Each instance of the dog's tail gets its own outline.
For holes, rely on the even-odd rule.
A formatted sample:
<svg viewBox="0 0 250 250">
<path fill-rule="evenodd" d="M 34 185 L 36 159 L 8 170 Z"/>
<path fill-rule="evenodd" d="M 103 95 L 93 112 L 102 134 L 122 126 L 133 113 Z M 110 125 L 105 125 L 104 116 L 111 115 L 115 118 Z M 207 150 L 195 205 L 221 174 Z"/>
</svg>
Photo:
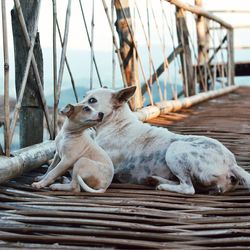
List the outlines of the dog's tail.
<svg viewBox="0 0 250 250">
<path fill-rule="evenodd" d="M 80 175 L 77 175 L 77 178 L 80 185 L 82 187 L 84 191 L 94 193 L 103 193 L 107 190 L 105 189 L 94 189 L 88 186 L 83 180 Z"/>
<path fill-rule="evenodd" d="M 250 189 L 250 173 L 249 173 L 241 167 L 237 165 L 234 165 L 231 169 L 231 170 L 233 173 L 237 178 L 241 184 L 249 189 Z"/>
</svg>

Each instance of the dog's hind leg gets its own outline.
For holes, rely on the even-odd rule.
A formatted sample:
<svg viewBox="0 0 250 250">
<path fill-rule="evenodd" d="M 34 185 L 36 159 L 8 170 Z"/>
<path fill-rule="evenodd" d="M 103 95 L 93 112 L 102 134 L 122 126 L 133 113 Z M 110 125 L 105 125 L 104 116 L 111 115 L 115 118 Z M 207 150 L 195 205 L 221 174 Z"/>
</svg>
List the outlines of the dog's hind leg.
<svg viewBox="0 0 250 250">
<path fill-rule="evenodd" d="M 180 183 L 178 182 L 169 180 L 159 176 L 152 176 L 148 177 L 148 182 L 153 183 L 155 184 L 153 185 L 165 184 L 176 185 Z"/>
<path fill-rule="evenodd" d="M 186 183 L 182 183 L 181 181 L 181 183 L 177 185 L 169 184 L 161 184 L 156 187 L 159 191 L 160 190 L 175 192 L 185 194 L 194 194 L 195 192 L 194 188 L 192 184 L 191 185 Z"/>
<path fill-rule="evenodd" d="M 67 191 L 80 192 L 80 185 L 77 185 L 77 183 L 75 184 L 71 182 L 67 184 L 64 184 L 57 183 L 50 185 L 50 189 L 56 191 L 54 190 L 61 191 Z"/>
<path fill-rule="evenodd" d="M 67 191 L 80 192 L 80 186 L 77 180 L 77 176 L 75 172 L 75 168 L 73 168 L 72 178 L 71 182 L 67 177 L 63 176 L 63 183 L 57 183 L 50 185 L 50 189 L 56 191 L 54 190 L 61 191 Z"/>
<path fill-rule="evenodd" d="M 192 163 L 190 159 L 189 160 L 189 156 L 186 152 L 185 147 L 182 142 L 173 142 L 169 148 L 166 153 L 165 160 L 166 158 L 166 164 L 172 173 L 173 174 L 178 178 L 179 182 L 178 184 L 174 183 L 170 183 L 170 182 L 161 178 L 160 179 L 163 183 L 159 185 L 156 187 L 158 190 L 162 190 L 175 192 L 185 194 L 193 194 L 195 193 L 195 189 L 194 189 L 191 177 Z"/>
</svg>

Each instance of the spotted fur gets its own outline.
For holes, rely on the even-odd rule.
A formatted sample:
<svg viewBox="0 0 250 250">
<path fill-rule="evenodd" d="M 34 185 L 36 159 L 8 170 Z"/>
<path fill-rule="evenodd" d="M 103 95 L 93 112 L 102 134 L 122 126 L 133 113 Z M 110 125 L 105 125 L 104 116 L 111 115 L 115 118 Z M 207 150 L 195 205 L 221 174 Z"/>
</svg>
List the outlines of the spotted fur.
<svg viewBox="0 0 250 250">
<path fill-rule="evenodd" d="M 82 103 L 91 105 L 96 111 L 104 113 L 103 121 L 96 126 L 96 140 L 101 147 L 106 151 L 112 160 L 115 168 L 116 179 L 125 183 L 157 183 L 157 189 L 161 190 L 165 190 L 187 194 L 194 194 L 196 190 L 210 190 L 214 193 L 223 193 L 234 189 L 239 182 L 250 188 L 250 174 L 237 165 L 234 155 L 222 144 L 218 141 L 204 136 L 180 135 L 175 134 L 164 128 L 156 127 L 141 122 L 129 108 L 126 102 L 134 93 L 136 87 L 130 87 L 118 91 L 107 89 L 98 89 L 90 91 L 84 99 Z M 89 104 L 89 100 L 94 97 L 97 102 Z"/>
</svg>

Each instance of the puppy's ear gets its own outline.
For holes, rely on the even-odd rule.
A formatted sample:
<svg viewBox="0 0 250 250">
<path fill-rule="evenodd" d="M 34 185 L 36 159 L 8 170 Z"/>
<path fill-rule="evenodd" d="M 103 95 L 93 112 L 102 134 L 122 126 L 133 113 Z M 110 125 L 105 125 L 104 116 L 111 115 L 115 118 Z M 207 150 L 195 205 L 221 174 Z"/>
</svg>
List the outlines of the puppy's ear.
<svg viewBox="0 0 250 250">
<path fill-rule="evenodd" d="M 134 94 L 136 90 L 136 86 L 130 86 L 132 87 L 128 87 L 118 91 L 118 92 L 115 93 L 115 98 L 118 102 L 119 103 L 127 102 Z"/>
<path fill-rule="evenodd" d="M 65 115 L 68 117 L 74 112 L 74 106 L 71 104 L 67 104 L 65 107 L 60 110 L 60 114 Z"/>
</svg>

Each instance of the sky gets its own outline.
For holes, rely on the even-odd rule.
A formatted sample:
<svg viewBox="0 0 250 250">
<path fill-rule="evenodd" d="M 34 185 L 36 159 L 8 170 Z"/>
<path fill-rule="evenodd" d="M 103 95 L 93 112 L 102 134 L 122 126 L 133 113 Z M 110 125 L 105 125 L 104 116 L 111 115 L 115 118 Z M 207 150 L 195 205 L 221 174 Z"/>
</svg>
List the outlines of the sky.
<svg viewBox="0 0 250 250">
<path fill-rule="evenodd" d="M 83 23 L 78 0 L 72 0 L 72 5 L 68 46 L 68 55 L 72 65 L 72 70 L 77 79 L 84 78 L 89 78 L 89 63 L 90 51 Z M 112 66 L 112 57 L 110 51 L 112 51 L 112 39 L 110 29 L 101 0 L 94 1 L 95 5 L 95 23 L 94 46 L 102 72 L 105 80 L 110 81 Z M 52 0 L 41 0 L 41 9 L 39 23 L 39 29 L 42 48 L 44 52 L 45 68 L 45 81 L 52 78 Z M 204 9 L 209 10 L 217 9 L 250 10 L 250 1 L 244 0 L 203 0 Z M 13 1 L 6 0 L 7 13 L 8 19 L 8 34 L 10 61 L 11 82 L 13 83 L 14 68 L 13 57 L 13 48 L 11 26 L 10 11 L 13 6 Z M 250 24 L 250 13 L 231 14 L 215 13 L 219 16 L 233 25 Z M 248 30 L 244 29 L 235 30 L 235 46 L 250 45 L 250 27 Z M 57 1 L 58 8 L 57 12 L 60 27 L 63 34 L 65 16 L 68 0 Z M 84 11 L 87 20 L 89 31 L 92 15 L 92 1 L 88 0 L 82 0 Z M 145 46 L 146 42 L 144 37 L 142 27 L 137 17 L 136 28 L 136 38 L 139 46 Z M 159 13 L 160 7 L 160 1 L 153 0 L 149 0 L 152 4 L 156 16 L 159 29 L 163 29 L 162 22 L 162 17 Z M 3 76 L 3 68 L 2 29 L 2 23 L 0 19 L 0 81 Z M 151 40 L 152 46 L 159 46 L 160 40 L 156 28 L 151 28 Z M 146 29 L 146 15 L 145 0 L 141 0 L 137 2 Z M 167 42 L 172 40 L 169 34 L 165 38 L 167 47 L 172 45 Z M 167 17 L 174 10 L 173 6 L 167 9 Z M 245 58 L 250 57 L 250 50 L 246 50 L 244 53 Z M 136 12 L 133 1 L 131 0 L 132 13 Z M 3 93 L 2 83 L 0 82 L 0 94 Z M 107 4 L 110 10 L 110 0 L 106 0 Z M 156 58 L 157 63 L 162 61 L 162 58 Z M 193 4 L 193 0 L 184 1 Z M 119 69 L 117 69 L 117 76 L 119 79 Z M 57 57 L 59 63 L 60 50 Z M 52 87 L 48 87 L 50 93 Z M 173 22 L 170 17 L 169 23 Z M 64 78 L 68 79 L 67 73 Z M 46 84 L 51 86 L 50 81 Z M 58 46 L 59 48 L 59 41 L 57 38 Z M 167 2 L 163 5 L 169 5 Z M 151 22 L 154 22 L 151 16 Z M 194 23 L 193 19 L 190 24 Z"/>
<path fill-rule="evenodd" d="M 85 33 L 80 9 L 78 0 L 73 0 L 72 5 L 70 25 L 70 37 L 68 47 L 71 49 L 89 49 Z M 111 50 L 110 42 L 111 38 L 110 31 L 101 0 L 95 2 L 95 40 L 94 44 L 96 50 Z M 41 40 L 43 47 L 52 47 L 52 0 L 41 0 L 41 8 L 39 26 L 39 31 L 41 34 Z M 250 10 L 250 1 L 244 0 L 203 0 L 204 9 L 209 10 L 219 9 Z M 250 24 L 250 13 L 242 14 L 244 13 L 236 14 L 229 14 L 215 13 L 233 25 L 238 24 Z M 61 0 L 57 2 L 58 11 L 57 11 L 59 23 L 62 31 L 64 27 L 64 21 L 68 0 Z M 84 13 L 88 22 L 90 29 L 90 25 L 92 13 L 92 1 L 81 0 L 84 9 Z M 8 25 L 10 48 L 12 47 L 12 40 L 10 15 L 8 15 Z M 142 17 L 145 9 L 145 0 L 136 1 L 141 12 Z M 13 0 L 6 0 L 7 13 L 9 13 L 13 5 Z M 155 8 L 156 12 L 159 5 L 159 1 L 151 0 Z M 194 0 L 182 0 L 193 5 Z M 138 35 L 137 40 L 144 40 L 142 35 Z M 2 35 L 2 25 L 0 20 L 0 33 Z M 106 0 L 108 7 L 110 7 L 110 0 Z M 2 48 L 2 41 L 0 42 L 0 48 Z M 132 6 L 134 1 L 130 1 Z M 250 41 L 250 36 L 246 39 Z M 153 41 L 153 43 L 157 43 L 157 41 Z"/>
</svg>

